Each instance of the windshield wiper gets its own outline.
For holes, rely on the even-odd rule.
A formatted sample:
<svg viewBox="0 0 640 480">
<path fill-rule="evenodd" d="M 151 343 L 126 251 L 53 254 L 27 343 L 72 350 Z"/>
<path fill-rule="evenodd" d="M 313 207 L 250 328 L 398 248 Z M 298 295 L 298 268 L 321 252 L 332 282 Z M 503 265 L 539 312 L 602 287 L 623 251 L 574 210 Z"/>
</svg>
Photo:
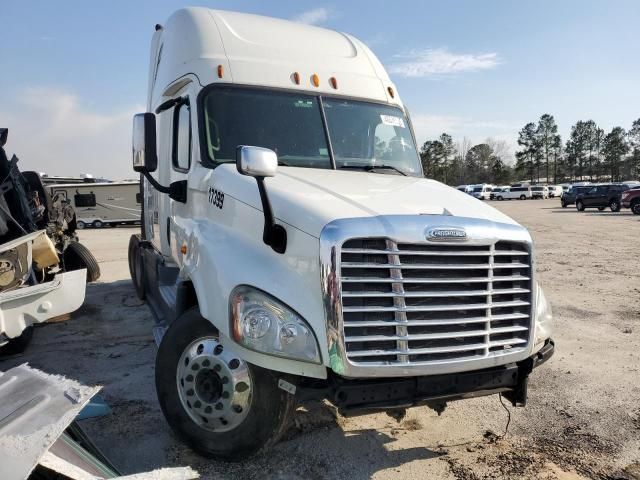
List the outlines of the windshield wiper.
<svg viewBox="0 0 640 480">
<path fill-rule="evenodd" d="M 387 169 L 392 170 L 404 176 L 408 176 L 405 172 L 393 166 L 389 165 L 361 165 L 363 166 L 355 165 L 344 165 L 339 168 L 342 169 L 360 169 L 365 171 L 370 172 L 376 173 L 376 170 L 383 169 Z"/>
</svg>

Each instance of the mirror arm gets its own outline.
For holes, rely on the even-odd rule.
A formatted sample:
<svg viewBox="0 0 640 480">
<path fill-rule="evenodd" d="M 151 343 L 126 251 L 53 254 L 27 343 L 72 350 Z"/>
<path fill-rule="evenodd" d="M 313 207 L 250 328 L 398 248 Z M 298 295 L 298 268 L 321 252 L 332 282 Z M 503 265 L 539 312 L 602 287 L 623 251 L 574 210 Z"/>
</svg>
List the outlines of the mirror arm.
<svg viewBox="0 0 640 480">
<path fill-rule="evenodd" d="M 155 114 L 158 114 L 171 108 L 175 106 L 185 104 L 189 105 L 189 99 L 185 96 L 167 100 L 158 106 L 155 111 Z"/>
<path fill-rule="evenodd" d="M 161 193 L 168 194 L 172 200 L 178 201 L 182 203 L 186 203 L 187 199 L 187 182 L 188 181 L 184 180 L 173 182 L 168 186 L 164 186 L 159 183 L 151 176 L 149 172 L 142 172 L 144 176 L 155 189 Z"/>
<path fill-rule="evenodd" d="M 263 239 L 264 243 L 272 247 L 272 249 L 278 253 L 282 254 L 286 252 L 287 238 L 286 231 L 283 226 L 276 224 L 268 195 L 265 188 L 264 177 L 255 177 L 257 182 L 261 201 L 264 215 L 264 222 Z"/>
<path fill-rule="evenodd" d="M 164 186 L 159 183 L 151 176 L 149 172 L 145 171 L 142 172 L 142 173 L 152 186 L 161 193 L 169 194 L 170 192 L 170 187 L 168 187 Z"/>
</svg>

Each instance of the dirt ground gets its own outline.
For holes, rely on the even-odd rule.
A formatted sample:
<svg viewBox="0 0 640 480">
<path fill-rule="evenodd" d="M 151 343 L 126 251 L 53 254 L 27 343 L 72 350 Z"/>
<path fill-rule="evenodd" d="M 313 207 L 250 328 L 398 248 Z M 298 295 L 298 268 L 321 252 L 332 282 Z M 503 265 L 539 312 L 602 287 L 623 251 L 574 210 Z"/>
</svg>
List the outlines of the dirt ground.
<svg viewBox="0 0 640 480">
<path fill-rule="evenodd" d="M 102 277 L 99 283 L 88 286 L 86 304 L 67 321 L 44 325 L 36 329 L 33 343 L 22 356 L 0 359 L 0 370 L 25 362 L 52 373 L 64 374 L 85 383 L 104 385 L 103 394 L 114 411 L 110 416 L 82 421 L 82 426 L 123 473 L 132 473 L 168 466 L 192 465 L 204 478 L 349 479 L 425 478 L 436 479 L 640 479 L 640 262 L 638 258 L 640 218 L 627 211 L 617 213 L 590 211 L 583 213 L 560 208 L 558 200 L 496 202 L 492 204 L 530 229 L 536 243 L 537 272 L 555 311 L 556 355 L 531 376 L 528 407 L 516 409 L 507 406 L 511 420 L 505 437 L 508 414 L 496 396 L 452 403 L 440 417 L 425 407 L 411 409 L 401 424 L 382 413 L 347 419 L 337 416 L 324 404 L 302 405 L 285 439 L 269 452 L 240 464 L 219 463 L 199 457 L 176 440 L 160 412 L 154 389 L 154 359 L 156 350 L 151 331 L 153 321 L 148 308 L 136 299 L 129 279 L 126 248 L 131 229 L 85 230 L 80 236 L 101 261 Z"/>
</svg>

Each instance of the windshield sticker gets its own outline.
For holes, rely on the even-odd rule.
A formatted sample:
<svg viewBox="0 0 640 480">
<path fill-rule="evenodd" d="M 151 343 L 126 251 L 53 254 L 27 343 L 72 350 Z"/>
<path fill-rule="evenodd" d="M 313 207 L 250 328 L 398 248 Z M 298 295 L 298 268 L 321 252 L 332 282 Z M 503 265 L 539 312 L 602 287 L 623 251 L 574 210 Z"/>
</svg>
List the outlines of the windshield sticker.
<svg viewBox="0 0 640 480">
<path fill-rule="evenodd" d="M 386 115 L 382 114 L 381 113 L 380 118 L 383 124 L 392 126 L 396 127 L 405 128 L 405 124 L 402 118 L 390 115 Z"/>
<path fill-rule="evenodd" d="M 309 100 L 298 100 L 294 103 L 294 107 L 301 108 L 312 108 L 313 106 L 313 101 Z"/>
</svg>

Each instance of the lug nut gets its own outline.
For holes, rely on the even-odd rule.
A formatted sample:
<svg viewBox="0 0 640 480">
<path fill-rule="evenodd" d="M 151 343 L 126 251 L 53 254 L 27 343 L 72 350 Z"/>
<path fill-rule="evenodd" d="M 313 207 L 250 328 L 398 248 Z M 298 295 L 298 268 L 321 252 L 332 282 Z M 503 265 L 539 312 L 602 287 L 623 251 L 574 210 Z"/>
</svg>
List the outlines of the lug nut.
<svg viewBox="0 0 640 480">
<path fill-rule="evenodd" d="M 237 392 L 241 392 L 240 393 L 245 391 L 248 390 L 249 386 L 244 382 L 240 382 L 236 385 L 235 389 Z"/>
</svg>

